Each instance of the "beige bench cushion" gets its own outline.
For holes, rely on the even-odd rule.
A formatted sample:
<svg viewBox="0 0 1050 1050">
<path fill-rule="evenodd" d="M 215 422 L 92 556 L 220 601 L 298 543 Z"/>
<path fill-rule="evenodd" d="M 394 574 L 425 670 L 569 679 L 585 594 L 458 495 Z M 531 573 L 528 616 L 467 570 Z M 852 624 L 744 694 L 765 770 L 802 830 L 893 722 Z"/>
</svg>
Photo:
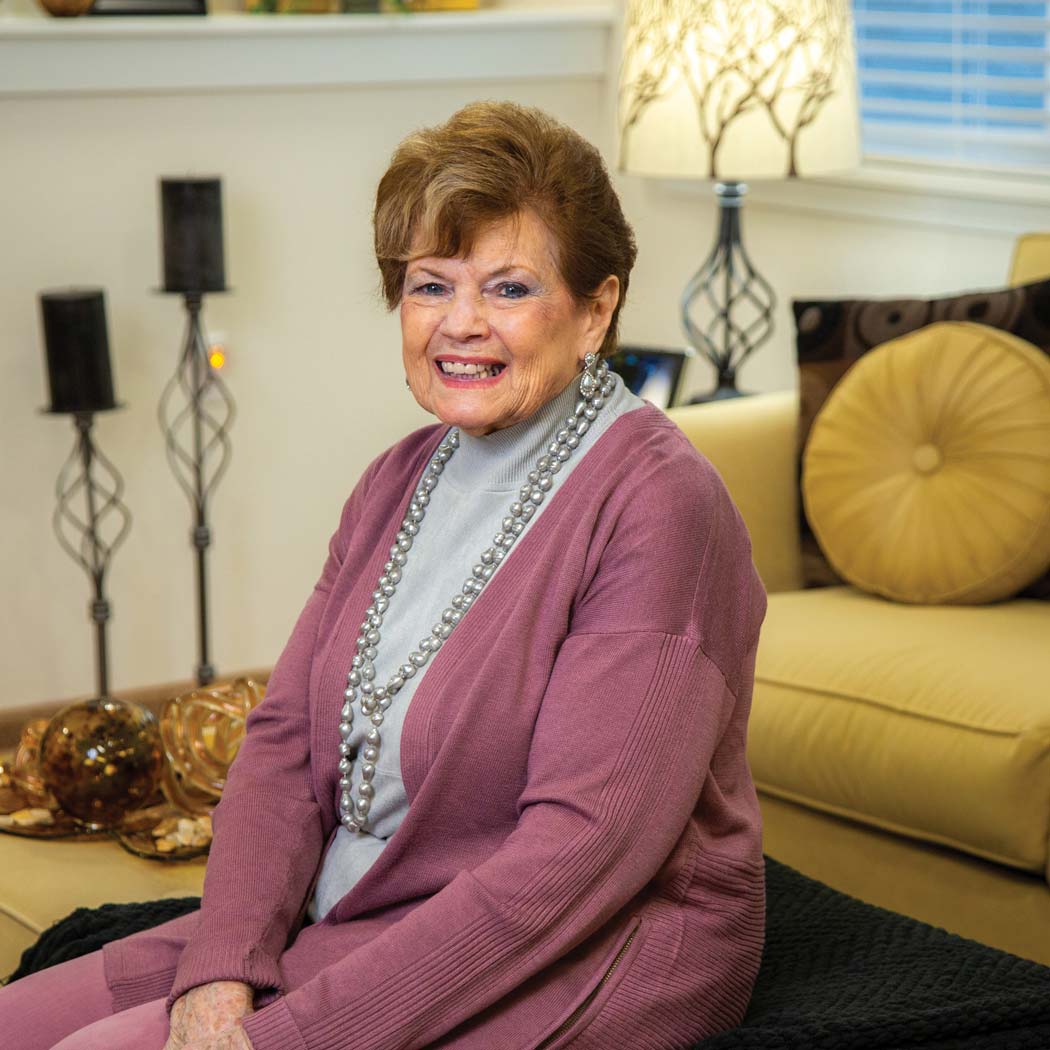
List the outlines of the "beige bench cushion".
<svg viewBox="0 0 1050 1050">
<path fill-rule="evenodd" d="M 0 833 L 0 977 L 5 977 L 17 967 L 22 951 L 36 940 L 42 931 L 80 906 L 94 907 L 104 903 L 134 902 L 169 897 L 195 896 L 201 893 L 206 859 L 181 862 L 156 862 L 133 857 L 111 841 L 38 841 Z"/>
<path fill-rule="evenodd" d="M 906 835 L 953 847 L 1002 863 L 1046 875 L 1050 829 L 1050 604 L 1021 600 L 986 606 L 917 606 L 894 603 L 848 586 L 772 594 L 760 642 L 748 751 L 756 783 L 764 792 Z"/>
</svg>

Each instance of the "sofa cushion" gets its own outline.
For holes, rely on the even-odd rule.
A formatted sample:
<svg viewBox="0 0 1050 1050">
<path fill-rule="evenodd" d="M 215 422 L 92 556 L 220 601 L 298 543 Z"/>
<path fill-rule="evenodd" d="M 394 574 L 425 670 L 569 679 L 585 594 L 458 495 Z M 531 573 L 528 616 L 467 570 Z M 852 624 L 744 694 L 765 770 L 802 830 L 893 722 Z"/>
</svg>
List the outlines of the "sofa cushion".
<svg viewBox="0 0 1050 1050">
<path fill-rule="evenodd" d="M 1041 280 L 1019 287 L 983 291 L 930 300 L 918 299 L 875 300 L 865 299 L 827 300 L 796 300 L 793 304 L 799 372 L 800 408 L 797 449 L 799 481 L 801 477 L 801 458 L 814 418 L 837 383 L 860 357 L 879 345 L 938 321 L 973 321 L 1022 337 L 1050 356 L 1050 280 Z M 806 516 L 804 507 L 800 507 L 800 531 L 802 566 L 806 586 L 834 585 L 843 583 L 821 551 Z M 1050 571 L 1029 587 L 1025 595 L 1050 600 Z"/>
<path fill-rule="evenodd" d="M 1048 875 L 1050 816 L 1050 605 L 1029 599 L 984 606 L 925 606 L 896 604 L 848 586 L 771 594 L 759 647 L 749 737 L 749 756 L 756 785 L 765 792 L 915 838 L 950 846 L 1000 863 Z"/>
<path fill-rule="evenodd" d="M 1050 565 L 1050 357 L 1022 339 L 980 324 L 944 321 L 886 343 L 863 356 L 840 381 L 815 420 L 804 455 L 802 487 L 807 516 L 826 556 L 842 578 L 865 590 L 902 602 L 976 604 L 1008 598 L 1044 574 Z"/>
</svg>

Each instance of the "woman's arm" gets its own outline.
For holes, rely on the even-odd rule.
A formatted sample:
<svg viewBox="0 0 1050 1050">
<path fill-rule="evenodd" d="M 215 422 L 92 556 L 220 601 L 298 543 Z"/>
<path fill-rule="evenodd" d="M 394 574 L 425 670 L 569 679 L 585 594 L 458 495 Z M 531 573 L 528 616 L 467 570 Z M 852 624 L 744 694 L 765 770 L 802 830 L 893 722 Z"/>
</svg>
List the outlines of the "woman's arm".
<svg viewBox="0 0 1050 1050">
<path fill-rule="evenodd" d="M 321 810 L 313 794 L 310 764 L 309 678 L 319 624 L 330 593 L 346 554 L 349 537 L 360 514 L 369 484 L 383 456 L 370 465 L 344 506 L 339 529 L 332 537 L 324 569 L 270 678 L 264 700 L 250 713 L 243 741 L 214 814 L 214 838 L 206 870 L 199 925 L 182 954 L 168 1003 L 169 1010 L 191 988 L 219 981 L 237 981 L 258 989 L 282 989 L 278 961 L 320 858 L 323 845 Z"/>
<path fill-rule="evenodd" d="M 618 524 L 561 648 L 540 709 L 529 752 L 528 778 L 515 830 L 487 861 L 456 876 L 451 883 L 359 950 L 321 971 L 314 979 L 244 1019 L 254 1050 L 411 1050 L 428 1045 L 541 971 L 609 920 L 654 877 L 682 833 L 696 806 L 716 747 L 741 696 L 750 694 L 758 631 L 765 609 L 765 595 L 751 563 L 746 531 L 713 470 L 692 497 L 676 480 L 659 500 L 637 499 Z M 665 602 L 682 606 L 648 614 Z M 667 622 L 681 623 L 682 630 L 664 630 Z"/>
</svg>

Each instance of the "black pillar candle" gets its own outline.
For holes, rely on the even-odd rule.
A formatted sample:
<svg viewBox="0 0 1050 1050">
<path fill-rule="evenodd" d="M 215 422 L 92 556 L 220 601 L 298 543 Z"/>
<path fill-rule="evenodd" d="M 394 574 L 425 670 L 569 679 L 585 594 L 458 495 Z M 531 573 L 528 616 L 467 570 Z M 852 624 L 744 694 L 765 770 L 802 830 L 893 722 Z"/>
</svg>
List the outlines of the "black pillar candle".
<svg viewBox="0 0 1050 1050">
<path fill-rule="evenodd" d="M 113 386 L 103 291 L 99 289 L 73 289 L 40 293 L 39 297 L 44 333 L 51 400 L 50 411 L 54 413 L 98 412 L 116 408 Z"/>
<path fill-rule="evenodd" d="M 164 290 L 168 292 L 187 293 L 226 291 L 222 223 L 221 182 L 219 178 L 162 178 L 160 182 L 164 275 Z"/>
</svg>

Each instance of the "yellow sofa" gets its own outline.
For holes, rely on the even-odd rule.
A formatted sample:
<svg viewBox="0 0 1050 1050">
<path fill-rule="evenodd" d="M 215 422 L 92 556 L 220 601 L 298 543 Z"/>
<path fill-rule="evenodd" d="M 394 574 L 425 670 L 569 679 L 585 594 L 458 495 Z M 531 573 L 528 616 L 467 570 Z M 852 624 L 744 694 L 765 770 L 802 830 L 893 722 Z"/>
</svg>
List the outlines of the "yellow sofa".
<svg viewBox="0 0 1050 1050">
<path fill-rule="evenodd" d="M 789 391 L 670 410 L 669 414 L 720 472 L 751 531 L 756 565 L 769 593 L 769 607 L 759 646 L 748 752 L 762 803 L 766 852 L 839 890 L 1031 959 L 1050 963 L 1050 602 L 1020 599 L 980 606 L 921 606 L 895 603 L 848 586 L 802 589 L 795 457 L 798 396 Z"/>
</svg>

